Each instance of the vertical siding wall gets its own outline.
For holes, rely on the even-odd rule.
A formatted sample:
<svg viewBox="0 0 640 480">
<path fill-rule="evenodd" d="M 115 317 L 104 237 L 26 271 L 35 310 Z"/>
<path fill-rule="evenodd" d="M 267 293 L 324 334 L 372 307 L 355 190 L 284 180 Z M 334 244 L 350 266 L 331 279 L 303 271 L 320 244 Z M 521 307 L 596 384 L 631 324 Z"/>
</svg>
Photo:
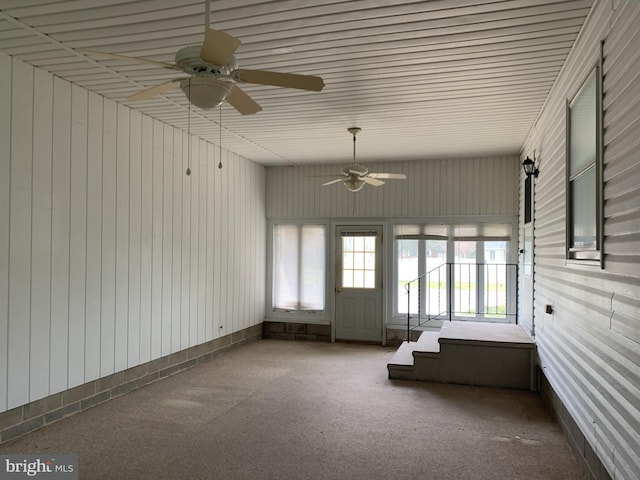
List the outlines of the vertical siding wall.
<svg viewBox="0 0 640 480">
<path fill-rule="evenodd" d="M 360 160 L 372 171 L 406 173 L 408 178 L 404 181 L 387 180 L 385 185 L 378 187 L 367 185 L 359 192 L 351 193 L 340 183 L 328 186 L 322 186 L 331 176 L 339 173 L 343 165 L 308 166 L 300 167 L 271 167 L 267 169 L 267 217 L 271 219 L 278 218 L 411 217 L 494 215 L 516 215 L 518 211 L 518 180 L 519 162 L 516 156 L 479 158 L 432 160 L 405 162 L 387 162 L 367 164 L 366 159 Z"/>
<path fill-rule="evenodd" d="M 594 9 L 547 101 L 542 113 L 523 151 L 523 156 L 536 150 L 541 171 L 535 187 L 535 321 L 541 369 L 612 478 L 640 479 L 640 29 L 640 1 L 596 1 Z M 605 269 L 571 266 L 565 260 L 565 100 L 573 96 L 598 60 L 600 39 L 604 39 L 604 201 Z M 544 313 L 545 304 L 552 304 L 554 312 L 551 316 Z"/>
<path fill-rule="evenodd" d="M 219 148 L 4 55 L 0 54 L 0 412 L 260 323 L 264 318 L 265 240 L 265 168 L 223 151 L 224 169 L 218 170 Z M 184 175 L 190 147 L 192 176 Z"/>
</svg>

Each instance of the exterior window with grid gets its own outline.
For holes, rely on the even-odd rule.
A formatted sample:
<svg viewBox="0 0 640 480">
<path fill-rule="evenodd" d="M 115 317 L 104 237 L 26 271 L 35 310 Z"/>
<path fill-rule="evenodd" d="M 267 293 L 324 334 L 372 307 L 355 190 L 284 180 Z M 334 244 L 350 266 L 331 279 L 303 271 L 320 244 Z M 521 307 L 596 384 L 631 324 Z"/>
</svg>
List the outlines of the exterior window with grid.
<svg viewBox="0 0 640 480">
<path fill-rule="evenodd" d="M 596 66 L 572 100 L 567 103 L 567 230 L 567 258 L 596 264 L 601 261 L 602 226 L 601 221 L 602 216 L 601 207 L 602 202 L 601 147 L 602 138 L 601 131 L 601 85 L 600 68 Z"/>
</svg>

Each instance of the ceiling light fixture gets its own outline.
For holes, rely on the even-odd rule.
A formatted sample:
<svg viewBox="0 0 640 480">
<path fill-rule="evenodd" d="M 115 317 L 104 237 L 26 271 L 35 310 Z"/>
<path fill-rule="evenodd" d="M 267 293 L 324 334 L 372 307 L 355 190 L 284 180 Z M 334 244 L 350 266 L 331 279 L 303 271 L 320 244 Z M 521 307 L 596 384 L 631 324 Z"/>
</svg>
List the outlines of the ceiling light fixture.
<svg viewBox="0 0 640 480">
<path fill-rule="evenodd" d="M 210 109 L 218 107 L 227 98 L 235 84 L 230 82 L 217 79 L 209 75 L 197 75 L 191 78 L 182 80 L 180 86 L 185 95 L 191 103 L 202 109 Z"/>
<path fill-rule="evenodd" d="M 365 181 L 360 178 L 353 176 L 352 176 L 343 182 L 349 191 L 353 192 L 357 192 L 362 189 L 365 183 Z"/>
</svg>

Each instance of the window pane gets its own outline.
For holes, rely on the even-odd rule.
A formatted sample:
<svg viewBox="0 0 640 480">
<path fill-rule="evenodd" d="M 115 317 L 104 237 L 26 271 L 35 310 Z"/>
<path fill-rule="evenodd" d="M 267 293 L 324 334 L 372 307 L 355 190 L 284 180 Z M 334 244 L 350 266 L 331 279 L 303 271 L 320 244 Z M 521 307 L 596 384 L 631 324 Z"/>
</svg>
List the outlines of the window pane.
<svg viewBox="0 0 640 480">
<path fill-rule="evenodd" d="M 410 281 L 418 277 L 418 240 L 397 240 L 397 269 L 398 279 L 397 290 L 398 294 L 397 297 L 398 301 L 397 310 L 400 313 L 407 313 L 407 297 L 405 285 Z M 418 312 L 418 305 L 417 284 L 410 296 L 412 314 Z"/>
<path fill-rule="evenodd" d="M 590 164 L 595 162 L 596 158 L 596 118 L 597 114 L 596 91 L 596 77 L 594 74 L 585 88 L 577 98 L 571 108 L 570 135 L 570 175 L 573 177 Z"/>
<path fill-rule="evenodd" d="M 431 315 L 437 315 L 447 310 L 447 271 L 446 264 L 447 240 L 426 240 L 426 273 L 425 288 L 427 313 Z"/>
<path fill-rule="evenodd" d="M 301 268 L 302 270 L 300 308 L 307 310 L 324 310 L 325 276 L 325 239 L 324 235 L 325 231 L 324 226 L 314 226 L 302 226 L 302 249 Z"/>
<path fill-rule="evenodd" d="M 366 238 L 365 236 L 365 241 L 364 250 L 368 252 L 375 252 L 375 236 L 367 236 Z"/>
<path fill-rule="evenodd" d="M 596 176 L 595 165 L 571 182 L 571 201 L 573 209 L 572 225 L 573 235 L 572 247 L 596 247 Z"/>
<path fill-rule="evenodd" d="M 343 268 L 348 269 L 352 269 L 354 264 L 354 262 L 353 258 L 354 254 L 350 252 L 345 252 L 343 255 Z"/>
<path fill-rule="evenodd" d="M 507 257 L 507 242 L 503 241 L 488 241 L 484 243 L 485 266 L 484 264 L 484 308 L 485 316 L 495 318 L 506 318 L 507 308 L 507 297 L 506 293 L 507 273 L 506 261 Z"/>
<path fill-rule="evenodd" d="M 363 288 L 365 287 L 364 280 L 364 271 L 358 270 L 354 270 L 353 273 L 353 287 L 356 288 Z"/>
<path fill-rule="evenodd" d="M 476 241 L 455 241 L 455 264 L 453 269 L 454 281 L 454 301 L 453 310 L 457 315 L 464 316 L 475 316 L 476 312 L 477 285 L 476 278 Z"/>
<path fill-rule="evenodd" d="M 367 270 L 365 271 L 364 272 L 364 288 L 375 288 L 375 271 Z"/>
<path fill-rule="evenodd" d="M 364 268 L 368 270 L 374 270 L 375 268 L 375 252 L 370 252 L 372 253 L 364 253 Z"/>
<path fill-rule="evenodd" d="M 355 237 L 353 237 L 353 242 L 354 248 L 353 246 L 354 251 L 363 251 L 364 249 L 364 241 L 365 237 L 359 236 Z"/>
<path fill-rule="evenodd" d="M 342 287 L 349 288 L 353 288 L 353 270 L 343 270 L 342 281 Z"/>
<path fill-rule="evenodd" d="M 325 293 L 325 228 L 321 225 L 275 225 L 274 230 L 274 269 L 273 304 L 274 308 L 288 310 L 323 310 Z"/>
<path fill-rule="evenodd" d="M 298 258 L 299 236 L 299 227 L 288 225 L 276 225 L 274 228 L 274 282 L 273 303 L 274 307 L 284 309 L 296 309 L 298 302 L 298 287 L 299 269 Z"/>
<path fill-rule="evenodd" d="M 364 254 L 360 251 L 353 253 L 354 259 L 353 263 L 354 269 L 363 269 L 364 267 Z"/>
<path fill-rule="evenodd" d="M 446 263 L 447 240 L 426 240 L 426 272 L 431 271 L 438 267 L 444 263 Z"/>
</svg>

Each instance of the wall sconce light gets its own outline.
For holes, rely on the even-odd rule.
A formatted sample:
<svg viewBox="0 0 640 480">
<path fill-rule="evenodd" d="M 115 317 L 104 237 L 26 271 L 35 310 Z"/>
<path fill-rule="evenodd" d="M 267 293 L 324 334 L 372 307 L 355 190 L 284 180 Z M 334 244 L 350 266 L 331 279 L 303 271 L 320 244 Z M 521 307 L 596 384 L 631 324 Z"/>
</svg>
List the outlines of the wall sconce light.
<svg viewBox="0 0 640 480">
<path fill-rule="evenodd" d="M 534 160 L 532 160 L 527 156 L 525 160 L 522 162 L 523 170 L 527 177 L 535 176 L 537 178 L 539 174 L 539 170 L 535 165 L 535 164 Z M 534 158 L 535 160 L 535 155 Z"/>
</svg>

